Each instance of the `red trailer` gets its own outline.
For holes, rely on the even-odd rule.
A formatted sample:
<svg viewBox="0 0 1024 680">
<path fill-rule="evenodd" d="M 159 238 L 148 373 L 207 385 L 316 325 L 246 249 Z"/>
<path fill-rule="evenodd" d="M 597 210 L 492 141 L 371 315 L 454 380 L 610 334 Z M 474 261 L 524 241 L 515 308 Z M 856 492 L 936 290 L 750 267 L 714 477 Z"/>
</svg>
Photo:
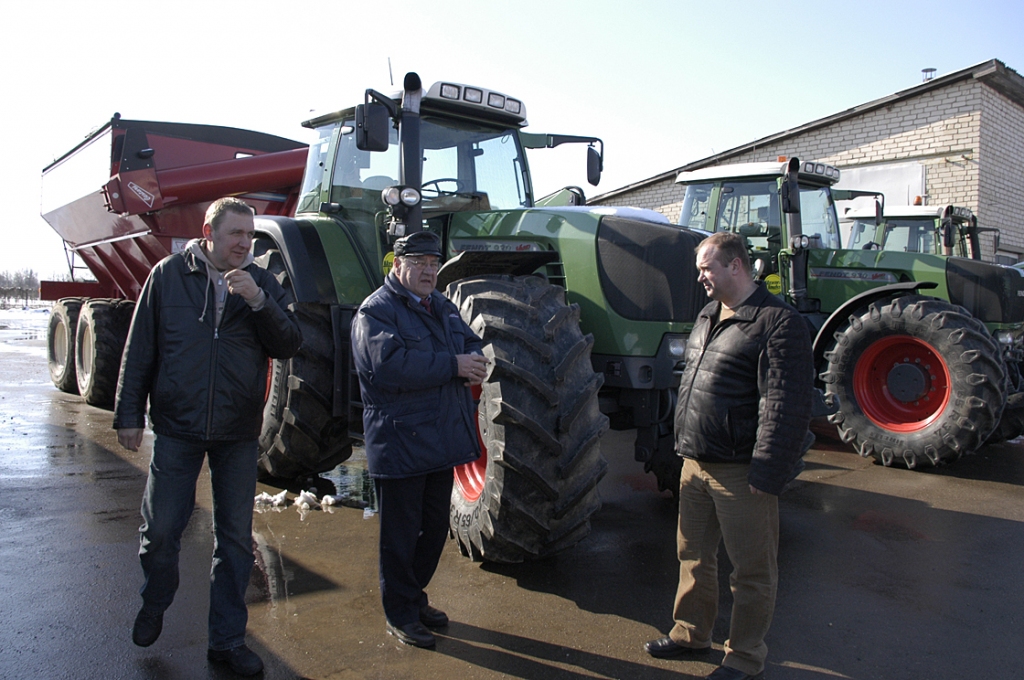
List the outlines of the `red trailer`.
<svg viewBox="0 0 1024 680">
<path fill-rule="evenodd" d="M 230 195 L 242 197 L 261 215 L 293 215 L 307 157 L 307 145 L 273 135 L 219 126 L 124 120 L 116 113 L 110 121 L 43 170 L 41 215 L 64 240 L 72 275 L 80 258 L 97 281 L 40 282 L 40 298 L 55 301 L 48 331 L 49 366 L 53 383 L 64 391 L 82 394 L 89 404 L 109 408 L 113 405 L 119 364 L 134 303 L 152 267 L 165 257 L 184 248 L 189 239 L 200 237 L 205 210 L 214 199 Z"/>
</svg>

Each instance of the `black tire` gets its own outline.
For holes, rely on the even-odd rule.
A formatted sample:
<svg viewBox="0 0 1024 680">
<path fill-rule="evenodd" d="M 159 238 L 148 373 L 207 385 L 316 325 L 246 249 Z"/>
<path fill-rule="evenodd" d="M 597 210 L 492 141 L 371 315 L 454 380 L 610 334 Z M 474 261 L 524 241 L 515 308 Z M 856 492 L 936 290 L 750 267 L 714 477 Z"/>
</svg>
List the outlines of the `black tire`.
<svg viewBox="0 0 1024 680">
<path fill-rule="evenodd" d="M 127 300 L 93 299 L 82 306 L 77 327 L 75 349 L 75 362 L 78 390 L 88 404 L 108 410 L 113 410 L 122 356 L 135 303 Z"/>
<path fill-rule="evenodd" d="M 82 298 L 73 297 L 60 299 L 54 303 L 49 320 L 47 340 L 49 370 L 52 382 L 59 390 L 71 394 L 79 394 L 75 366 L 75 341 L 80 310 L 83 302 Z"/>
<path fill-rule="evenodd" d="M 509 563 L 547 556 L 576 544 L 590 532 L 590 516 L 602 506 L 596 485 L 608 469 L 598 441 L 608 427 L 608 418 L 599 412 L 597 395 L 604 377 L 594 372 L 589 358 L 594 339 L 579 332 L 579 305 L 566 306 L 563 289 L 534 276 L 519 277 L 499 276 L 466 279 L 452 283 L 446 292 L 459 308 L 463 318 L 484 341 L 484 352 L 492 361 L 487 381 L 481 387 L 477 421 L 484 452 L 478 462 L 456 468 L 449 527 L 463 554 L 474 559 Z"/>
<path fill-rule="evenodd" d="M 296 303 L 295 312 L 303 337 L 302 347 L 295 356 L 287 360 L 272 360 L 268 368 L 268 384 L 263 423 L 259 440 L 259 471 L 261 476 L 291 479 L 314 475 L 331 469 L 351 456 L 352 444 L 346 419 L 332 417 L 332 398 L 334 386 L 334 345 L 330 309 L 327 305 Z M 254 250 L 258 255 L 255 263 L 272 273 L 286 290 L 291 291 L 291 281 L 280 253 L 269 239 L 258 238 Z"/>
<path fill-rule="evenodd" d="M 994 444 L 1014 439 L 1024 434 L 1024 392 L 1017 392 L 1009 397 L 998 424 L 994 431 L 989 436 L 984 444 Z"/>
<path fill-rule="evenodd" d="M 865 457 L 871 456 L 886 466 L 899 462 L 912 469 L 920 465 L 942 465 L 979 448 L 994 429 L 1004 408 L 1006 383 L 1000 351 L 985 327 L 964 309 L 939 299 L 908 295 L 894 300 L 872 303 L 863 313 L 852 315 L 847 325 L 835 333 L 836 345 L 824 354 L 828 364 L 821 378 L 826 384 L 826 392 L 839 396 L 840 408 L 828 421 L 836 425 L 841 438 Z"/>
</svg>

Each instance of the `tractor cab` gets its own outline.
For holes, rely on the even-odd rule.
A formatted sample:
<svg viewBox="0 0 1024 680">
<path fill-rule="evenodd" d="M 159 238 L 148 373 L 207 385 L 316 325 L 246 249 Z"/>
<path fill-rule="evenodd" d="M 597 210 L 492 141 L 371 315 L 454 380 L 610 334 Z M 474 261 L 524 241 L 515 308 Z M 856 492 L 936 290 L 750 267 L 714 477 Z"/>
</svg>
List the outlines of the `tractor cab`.
<svg viewBox="0 0 1024 680">
<path fill-rule="evenodd" d="M 783 184 L 788 168 L 788 162 L 757 162 L 713 167 L 680 173 L 676 181 L 686 188 L 679 222 L 681 226 L 709 231 L 731 231 L 743 235 L 748 243 L 752 264 L 759 279 L 763 279 L 773 293 L 781 293 L 784 272 L 780 272 L 780 252 L 790 247 L 785 206 L 782 197 Z M 807 237 L 809 248 L 840 248 L 839 226 L 829 187 L 839 180 L 839 169 L 820 163 L 806 162 L 800 164 L 798 173 L 799 191 L 799 212 L 802 218 L 802 234 Z"/>
<path fill-rule="evenodd" d="M 886 206 L 881 220 L 876 218 L 876 211 L 869 209 L 848 210 L 841 218 L 841 231 L 847 235 L 847 249 L 878 250 L 955 256 L 977 260 L 981 259 L 979 232 L 993 230 L 978 227 L 976 218 L 968 208 L 956 206 Z"/>
</svg>

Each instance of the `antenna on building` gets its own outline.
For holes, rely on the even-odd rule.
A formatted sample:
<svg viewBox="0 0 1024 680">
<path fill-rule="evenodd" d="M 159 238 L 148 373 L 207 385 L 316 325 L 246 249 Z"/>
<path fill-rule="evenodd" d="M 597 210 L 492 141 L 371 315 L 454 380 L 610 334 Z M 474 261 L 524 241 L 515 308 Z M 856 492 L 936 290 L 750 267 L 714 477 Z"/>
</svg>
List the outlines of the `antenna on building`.
<svg viewBox="0 0 1024 680">
<path fill-rule="evenodd" d="M 933 79 L 936 69 L 931 67 L 927 67 L 922 70 L 923 77 L 922 82 L 927 82 Z"/>
</svg>

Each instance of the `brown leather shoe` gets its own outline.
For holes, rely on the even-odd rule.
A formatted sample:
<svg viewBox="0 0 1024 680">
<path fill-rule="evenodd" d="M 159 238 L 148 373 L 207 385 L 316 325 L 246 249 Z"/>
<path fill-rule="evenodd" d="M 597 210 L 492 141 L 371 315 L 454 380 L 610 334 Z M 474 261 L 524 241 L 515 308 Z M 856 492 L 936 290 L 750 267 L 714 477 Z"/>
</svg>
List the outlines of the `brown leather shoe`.
<svg viewBox="0 0 1024 680">
<path fill-rule="evenodd" d="M 710 652 L 711 647 L 697 648 L 693 648 L 684 646 L 677 643 L 667 636 L 647 642 L 644 646 L 646 652 L 653 657 L 658 658 L 678 658 L 683 659 L 690 658 L 694 659 L 706 657 Z"/>
</svg>

